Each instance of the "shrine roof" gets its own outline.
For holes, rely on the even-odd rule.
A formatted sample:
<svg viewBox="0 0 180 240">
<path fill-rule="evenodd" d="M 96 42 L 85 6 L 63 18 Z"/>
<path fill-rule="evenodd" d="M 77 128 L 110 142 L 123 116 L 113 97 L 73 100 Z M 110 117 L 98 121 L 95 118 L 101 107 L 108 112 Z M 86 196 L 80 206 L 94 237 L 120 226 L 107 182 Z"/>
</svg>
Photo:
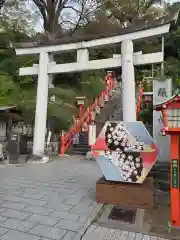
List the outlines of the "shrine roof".
<svg viewBox="0 0 180 240">
<path fill-rule="evenodd" d="M 180 101 L 180 95 L 176 94 L 174 94 L 174 95 L 167 98 L 166 99 L 165 101 L 160 102 L 155 105 L 154 106 L 155 111 L 156 110 L 160 110 L 164 108 L 163 107 L 164 105 L 168 105 L 175 101 L 178 101 L 176 100 Z"/>
<path fill-rule="evenodd" d="M 21 43 L 15 43 L 14 42 L 13 47 L 18 48 L 24 48 L 39 47 L 56 45 L 67 44 L 71 43 L 84 42 L 94 40 L 122 35 L 128 34 L 149 29 L 158 27 L 169 24 L 172 26 L 176 22 L 179 17 L 179 12 L 174 16 L 166 16 L 153 20 L 141 19 L 133 20 L 133 23 L 129 24 L 129 26 L 122 28 L 113 29 L 112 31 L 104 32 L 97 34 L 83 34 L 72 36 L 68 36 L 57 39 L 53 41 L 47 40 L 39 40 Z"/>
</svg>

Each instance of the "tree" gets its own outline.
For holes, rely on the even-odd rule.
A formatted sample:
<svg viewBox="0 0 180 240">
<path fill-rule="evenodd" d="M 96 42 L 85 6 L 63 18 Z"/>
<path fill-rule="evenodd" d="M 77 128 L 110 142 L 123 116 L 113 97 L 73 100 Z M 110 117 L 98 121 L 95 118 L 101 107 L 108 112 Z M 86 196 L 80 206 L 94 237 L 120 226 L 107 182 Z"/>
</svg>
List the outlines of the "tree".
<svg viewBox="0 0 180 240">
<path fill-rule="evenodd" d="M 0 3 L 0 10 L 2 8 L 5 2 L 5 0 L 1 0 Z"/>
<path fill-rule="evenodd" d="M 31 35 L 35 34 L 34 27 L 36 25 L 38 16 L 35 11 L 30 11 L 32 10 L 28 9 L 27 4 L 26 5 L 22 4 L 22 1 L 14 0 L 6 0 L 7 1 L 4 1 L 2 7 L 1 5 L 0 20 L 0 26 L 8 30 L 26 33 L 27 35 Z"/>
<path fill-rule="evenodd" d="M 3 13 L 0 17 L 0 23 L 4 30 L 0 37 L 0 106 L 10 106 L 14 105 L 23 112 L 23 117 L 25 121 L 33 121 L 36 101 L 36 95 L 37 77 L 19 77 L 18 72 L 19 68 L 23 66 L 30 66 L 34 63 L 36 63 L 36 57 L 24 56 L 16 56 L 14 50 L 10 46 L 9 42 L 19 42 L 33 39 L 31 34 L 29 34 L 28 27 L 24 28 L 20 23 L 17 28 L 15 21 L 16 20 L 18 25 L 18 19 L 14 17 L 14 24 L 5 10 L 8 5 L 3 5 Z M 78 74 L 69 77 L 69 82 L 67 75 L 57 76 L 56 88 L 49 91 L 49 96 L 54 93 L 56 97 L 56 102 L 49 101 L 48 112 L 48 120 L 52 121 L 56 126 L 56 130 L 64 129 L 67 130 L 73 121 L 72 115 L 76 115 L 76 108 L 75 101 L 76 95 L 87 95 L 88 97 L 87 106 L 91 103 L 93 97 L 96 97 L 100 92 L 104 86 L 104 84 L 101 79 L 99 80 L 100 73 L 96 76 L 92 73 L 87 73 L 82 76 Z M 65 55 L 61 62 L 65 61 L 67 56 Z M 23 18 L 26 18 L 26 12 L 25 10 Z M 86 81 L 88 79 L 91 81 L 87 82 L 83 81 L 83 77 Z M 14 9 L 18 12 L 19 7 Z M 10 12 L 9 8 L 8 12 Z"/>
<path fill-rule="evenodd" d="M 125 0 L 120 1 L 118 0 L 109 0 L 105 1 L 105 7 L 104 9 L 107 13 L 107 15 L 110 21 L 117 22 L 122 25 L 123 25 L 128 22 L 130 23 L 137 19 L 138 19 L 146 17 L 150 17 L 151 19 L 157 17 L 162 11 L 163 10 L 159 8 L 156 6 L 155 8 L 154 4 L 156 4 L 160 2 L 160 0 L 133 0 L 129 1 Z"/>
<path fill-rule="evenodd" d="M 23 13 L 23 10 L 19 4 L 19 0 L 15 5 L 16 1 L 4 1 L 1 7 L 0 21 L 0 25 L 3 30 L 0 34 L 0 96 L 0 106 L 14 105 L 20 108 L 29 108 L 30 104 L 30 100 L 35 99 L 36 90 L 33 78 L 25 77 L 22 78 L 18 76 L 18 69 L 32 60 L 24 57 L 21 58 L 16 56 L 14 50 L 11 46 L 11 42 L 25 41 L 29 39 L 31 34 L 30 33 L 32 29 L 29 24 L 29 19 L 27 18 L 32 16 L 30 12 L 26 10 Z"/>
<path fill-rule="evenodd" d="M 68 0 L 32 0 L 36 6 L 43 20 L 43 26 L 45 33 L 46 36 L 48 40 L 53 41 L 57 38 L 62 37 L 65 33 L 68 28 L 68 32 L 72 34 L 77 28 L 79 26 L 83 23 L 84 19 L 91 15 L 96 9 L 99 5 L 99 3 L 95 0 L 90 1 L 86 0 L 76 0 L 72 1 Z M 73 31 L 69 31 L 69 29 L 73 29 Z"/>
</svg>

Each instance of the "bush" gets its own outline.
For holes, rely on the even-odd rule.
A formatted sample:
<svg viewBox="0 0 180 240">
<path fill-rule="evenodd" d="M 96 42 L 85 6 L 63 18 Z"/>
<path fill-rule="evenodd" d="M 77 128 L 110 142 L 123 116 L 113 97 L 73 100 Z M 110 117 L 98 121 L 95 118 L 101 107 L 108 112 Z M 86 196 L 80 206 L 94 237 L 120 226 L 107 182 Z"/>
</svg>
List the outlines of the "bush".
<svg viewBox="0 0 180 240">
<path fill-rule="evenodd" d="M 94 98 L 98 97 L 101 92 L 105 87 L 104 76 L 104 71 L 99 71 L 95 72 L 84 72 L 79 75 L 79 81 L 77 85 L 73 87 L 69 85 L 62 84 L 58 84 L 58 86 L 53 89 L 50 89 L 49 94 L 50 96 L 55 95 L 56 99 L 55 103 L 49 102 L 48 111 L 48 118 L 52 124 L 55 131 L 66 130 L 70 129 L 69 128 L 73 123 L 73 117 L 77 116 L 78 114 L 78 109 L 76 106 L 76 97 L 79 96 L 85 96 L 85 108 L 90 105 L 94 102 Z"/>
<path fill-rule="evenodd" d="M 147 123 L 151 125 L 153 124 L 153 107 L 151 106 L 150 105 L 148 109 L 141 110 L 139 114 L 138 119 L 139 120 L 146 124 Z"/>
</svg>

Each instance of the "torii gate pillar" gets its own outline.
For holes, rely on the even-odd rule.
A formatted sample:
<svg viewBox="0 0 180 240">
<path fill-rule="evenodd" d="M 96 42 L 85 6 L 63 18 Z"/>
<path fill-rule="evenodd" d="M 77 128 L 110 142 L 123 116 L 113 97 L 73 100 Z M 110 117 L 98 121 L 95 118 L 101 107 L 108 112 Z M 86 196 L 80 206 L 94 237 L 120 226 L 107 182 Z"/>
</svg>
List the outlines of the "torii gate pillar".
<svg viewBox="0 0 180 240">
<path fill-rule="evenodd" d="M 33 153 L 34 155 L 43 156 L 44 152 L 45 143 L 46 127 L 47 114 L 48 98 L 48 88 L 49 82 L 48 67 L 49 61 L 50 61 L 48 52 L 42 51 L 40 52 L 39 61 L 37 91 L 36 103 L 35 124 L 34 132 L 33 147 Z"/>
<path fill-rule="evenodd" d="M 122 76 L 122 82 L 123 100 L 122 98 L 123 106 L 123 121 L 136 121 L 136 107 L 135 88 L 135 79 L 133 53 L 133 41 L 131 40 L 123 40 L 121 44 L 121 48 Z"/>
</svg>

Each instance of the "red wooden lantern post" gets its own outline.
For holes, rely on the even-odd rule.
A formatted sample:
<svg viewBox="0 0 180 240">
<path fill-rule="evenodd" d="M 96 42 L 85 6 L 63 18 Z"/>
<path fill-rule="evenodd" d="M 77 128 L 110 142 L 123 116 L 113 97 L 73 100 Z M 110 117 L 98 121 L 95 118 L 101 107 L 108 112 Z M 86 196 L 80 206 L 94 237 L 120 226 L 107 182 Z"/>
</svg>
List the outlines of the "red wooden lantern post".
<svg viewBox="0 0 180 240">
<path fill-rule="evenodd" d="M 78 117 L 80 120 L 83 115 L 83 108 L 85 100 L 85 97 L 76 97 L 77 106 L 79 107 L 79 115 Z"/>
<path fill-rule="evenodd" d="M 171 156 L 170 163 L 170 192 L 171 212 L 170 210 L 171 226 L 174 227 L 179 228 L 180 226 L 180 95 L 176 94 L 169 99 L 165 102 L 157 105 L 155 107 L 156 110 L 162 112 L 163 120 L 164 124 L 163 133 L 170 135 L 171 139 L 170 150 L 171 151 L 170 156 Z"/>
</svg>

